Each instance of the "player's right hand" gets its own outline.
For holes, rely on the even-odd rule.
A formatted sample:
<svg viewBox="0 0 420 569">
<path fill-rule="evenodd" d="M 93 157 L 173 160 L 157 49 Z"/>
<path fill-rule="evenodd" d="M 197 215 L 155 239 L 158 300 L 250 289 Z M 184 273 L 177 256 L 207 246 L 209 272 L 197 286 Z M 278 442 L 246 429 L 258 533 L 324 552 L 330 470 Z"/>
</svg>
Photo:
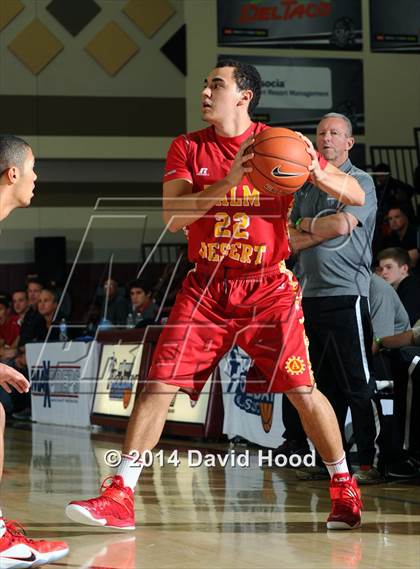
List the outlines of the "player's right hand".
<svg viewBox="0 0 420 569">
<path fill-rule="evenodd" d="M 254 136 L 250 135 L 241 145 L 236 155 L 229 172 L 225 178 L 232 186 L 237 186 L 241 181 L 245 174 L 252 171 L 252 167 L 246 163 L 253 158 L 254 154 L 253 152 L 247 151 L 248 147 L 253 144 L 254 140 Z"/>
<path fill-rule="evenodd" d="M 24 393 L 28 392 L 30 387 L 30 383 L 25 376 L 13 368 L 7 365 L 0 363 L 0 386 L 4 388 L 6 392 L 10 393 L 12 387 L 16 389 L 19 393 Z"/>
</svg>

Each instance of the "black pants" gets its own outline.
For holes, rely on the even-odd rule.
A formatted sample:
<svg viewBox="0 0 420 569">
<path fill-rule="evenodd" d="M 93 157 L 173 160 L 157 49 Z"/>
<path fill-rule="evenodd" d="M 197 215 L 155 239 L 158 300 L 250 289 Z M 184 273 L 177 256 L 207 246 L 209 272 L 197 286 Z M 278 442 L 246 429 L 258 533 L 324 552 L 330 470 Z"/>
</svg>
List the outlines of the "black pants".
<svg viewBox="0 0 420 569">
<path fill-rule="evenodd" d="M 420 347 L 405 347 L 400 349 L 390 351 L 389 354 L 392 362 L 392 366 L 394 383 L 394 406 L 392 436 L 393 450 L 396 455 L 401 454 L 403 450 L 416 453 L 420 452 Z"/>
<path fill-rule="evenodd" d="M 317 385 L 320 391 L 326 395 L 335 410 L 344 443 L 344 429 L 348 406 L 352 414 L 353 431 L 358 450 L 359 463 L 365 465 L 375 465 L 377 460 L 377 451 L 376 440 L 379 434 L 379 416 L 373 400 L 374 382 L 370 375 L 371 363 L 371 353 L 373 337 L 367 298 L 353 295 L 333 297 L 303 298 L 303 308 L 305 319 L 305 328 L 309 341 L 310 356 Z M 286 397 L 283 397 L 283 419 L 286 429 L 284 436 L 288 440 L 301 440 L 306 438 L 297 413 Z"/>
</svg>

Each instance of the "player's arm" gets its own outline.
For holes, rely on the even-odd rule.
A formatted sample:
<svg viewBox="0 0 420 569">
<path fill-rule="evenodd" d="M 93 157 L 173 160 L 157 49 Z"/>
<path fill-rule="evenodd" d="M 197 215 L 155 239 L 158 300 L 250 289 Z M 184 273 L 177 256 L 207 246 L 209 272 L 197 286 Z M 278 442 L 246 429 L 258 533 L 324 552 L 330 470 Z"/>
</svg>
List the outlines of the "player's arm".
<svg viewBox="0 0 420 569">
<path fill-rule="evenodd" d="M 325 240 L 334 239 L 334 238 L 351 234 L 354 228 L 358 225 L 358 221 L 351 213 L 345 212 L 340 212 L 338 213 L 316 218 L 303 218 L 300 223 L 300 229 L 304 232 L 312 234 Z"/>
<path fill-rule="evenodd" d="M 365 204 L 365 193 L 355 178 L 343 172 L 330 163 L 328 163 L 323 170 L 319 163 L 317 154 L 311 141 L 306 137 L 299 133 L 308 146 L 307 150 L 311 157 L 313 163 L 309 166 L 310 176 L 310 181 L 317 187 L 341 202 L 346 205 L 361 206 Z"/>
<path fill-rule="evenodd" d="M 289 228 L 289 239 L 292 250 L 296 253 L 304 249 L 312 247 L 321 243 L 325 240 L 310 233 L 302 232 L 298 231 L 292 224 Z"/>
<path fill-rule="evenodd" d="M 354 228 L 358 225 L 358 221 L 351 213 L 345 212 L 341 212 L 327 216 L 314 218 L 305 217 L 299 220 L 298 225 L 299 231 L 295 226 L 289 227 L 290 240 L 292 248 L 296 252 L 335 238 L 351 234 Z"/>
<path fill-rule="evenodd" d="M 245 154 L 245 151 L 253 141 L 253 137 L 249 137 L 240 147 L 229 172 L 223 179 L 211 185 L 201 192 L 194 192 L 191 180 L 181 179 L 171 180 L 163 183 L 163 219 L 168 228 L 171 232 L 175 232 L 192 223 L 200 218 L 204 215 L 214 206 L 217 201 L 226 196 L 229 190 L 240 183 L 245 174 L 252 171 L 252 167 L 247 167 L 246 163 L 253 157 L 253 153 Z"/>
<path fill-rule="evenodd" d="M 10 394 L 12 386 L 20 393 L 24 393 L 29 391 L 30 384 L 28 380 L 19 372 L 13 368 L 7 365 L 0 363 L 0 386 L 3 387 Z"/>
<path fill-rule="evenodd" d="M 408 330 L 395 335 L 388 336 L 378 339 L 380 344 L 380 348 L 395 349 L 407 346 L 415 345 L 415 341 L 413 333 L 413 330 Z M 378 353 L 379 349 L 378 341 L 374 341 L 374 346 L 373 353 Z"/>
</svg>

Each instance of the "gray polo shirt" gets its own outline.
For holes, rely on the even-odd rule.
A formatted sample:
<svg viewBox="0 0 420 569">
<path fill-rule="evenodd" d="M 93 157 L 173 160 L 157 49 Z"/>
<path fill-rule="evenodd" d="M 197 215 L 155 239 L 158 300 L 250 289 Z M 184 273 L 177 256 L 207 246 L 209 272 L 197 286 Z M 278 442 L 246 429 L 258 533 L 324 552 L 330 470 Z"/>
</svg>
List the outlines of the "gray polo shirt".
<svg viewBox="0 0 420 569">
<path fill-rule="evenodd" d="M 345 212 L 351 213 L 359 222 L 350 235 L 341 236 L 301 251 L 298 260 L 298 270 L 304 297 L 317 297 L 351 295 L 369 296 L 369 289 L 372 257 L 371 246 L 375 224 L 377 205 L 376 194 L 373 180 L 368 174 L 354 166 L 348 159 L 340 166 L 340 170 L 354 177 L 365 192 L 365 204 L 361 206 L 345 205 L 308 182 L 295 194 L 295 199 L 290 218 L 294 224 L 298 218 L 309 217 L 311 218 Z"/>
<path fill-rule="evenodd" d="M 370 294 L 369 299 L 372 324 L 374 335 L 377 337 L 392 336 L 411 329 L 409 317 L 397 293 L 393 287 L 383 279 L 377 275 L 373 274 L 370 281 Z"/>
</svg>

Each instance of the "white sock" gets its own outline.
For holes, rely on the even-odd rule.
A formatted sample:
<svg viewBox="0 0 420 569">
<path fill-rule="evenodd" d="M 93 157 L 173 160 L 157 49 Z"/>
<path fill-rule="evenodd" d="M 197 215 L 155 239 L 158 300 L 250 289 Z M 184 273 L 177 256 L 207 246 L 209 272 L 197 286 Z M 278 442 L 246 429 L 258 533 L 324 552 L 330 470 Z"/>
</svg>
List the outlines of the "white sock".
<svg viewBox="0 0 420 569">
<path fill-rule="evenodd" d="M 122 454 L 122 458 L 120 466 L 118 467 L 117 474 L 123 478 L 125 487 L 130 487 L 133 491 L 136 485 L 144 465 L 141 459 L 136 459 L 130 455 Z"/>
<path fill-rule="evenodd" d="M 345 453 L 344 453 L 341 459 L 331 463 L 324 461 L 324 463 L 328 470 L 330 477 L 332 478 L 334 474 L 349 474 L 349 470 L 348 467 Z"/>
</svg>

